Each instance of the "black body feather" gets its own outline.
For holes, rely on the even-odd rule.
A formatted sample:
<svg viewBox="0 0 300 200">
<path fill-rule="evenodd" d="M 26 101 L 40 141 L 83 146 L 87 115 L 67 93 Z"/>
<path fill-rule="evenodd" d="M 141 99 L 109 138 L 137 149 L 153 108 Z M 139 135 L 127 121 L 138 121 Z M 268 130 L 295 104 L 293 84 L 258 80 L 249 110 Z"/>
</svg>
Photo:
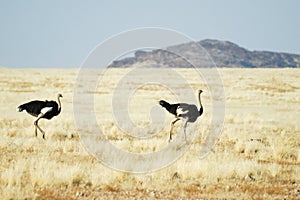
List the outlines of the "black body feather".
<svg viewBox="0 0 300 200">
<path fill-rule="evenodd" d="M 197 106 L 192 104 L 180 104 L 178 108 L 179 109 L 185 114 L 179 114 L 178 112 L 178 117 L 187 118 L 188 120 L 188 122 L 195 122 L 200 115 L 199 116 L 199 112 Z"/>
<path fill-rule="evenodd" d="M 21 112 L 24 110 L 31 115 L 36 117 L 40 114 L 42 109 L 46 107 L 52 107 L 52 110 L 46 113 L 45 114 L 42 118 L 50 119 L 56 116 L 60 113 L 60 110 L 58 104 L 54 101 L 43 101 L 35 100 L 21 105 L 18 108 L 20 113 Z"/>
<path fill-rule="evenodd" d="M 158 103 L 163 107 L 167 110 L 167 111 L 176 116 L 177 115 L 176 111 L 178 107 L 180 104 L 170 104 L 167 102 L 163 100 L 162 100 Z"/>
</svg>

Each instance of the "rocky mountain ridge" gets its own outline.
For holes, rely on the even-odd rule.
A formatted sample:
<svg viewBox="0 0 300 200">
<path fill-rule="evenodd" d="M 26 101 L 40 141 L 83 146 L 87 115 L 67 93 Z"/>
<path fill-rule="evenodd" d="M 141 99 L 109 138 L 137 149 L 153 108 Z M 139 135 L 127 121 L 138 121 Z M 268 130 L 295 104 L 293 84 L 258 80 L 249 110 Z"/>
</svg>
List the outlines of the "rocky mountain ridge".
<svg viewBox="0 0 300 200">
<path fill-rule="evenodd" d="M 140 50 L 136 51 L 134 57 L 129 57 L 114 61 L 107 67 L 123 68 L 130 67 L 134 65 L 138 65 L 144 67 L 163 67 L 186 68 L 192 67 L 194 66 L 207 68 L 208 67 L 212 67 L 213 62 L 217 67 L 232 68 L 300 68 L 300 55 L 295 54 L 264 51 L 251 51 L 239 46 L 238 45 L 228 41 L 223 41 L 207 39 L 194 43 L 196 42 L 186 43 L 168 47 L 164 49 L 158 49 L 147 51 Z"/>
</svg>

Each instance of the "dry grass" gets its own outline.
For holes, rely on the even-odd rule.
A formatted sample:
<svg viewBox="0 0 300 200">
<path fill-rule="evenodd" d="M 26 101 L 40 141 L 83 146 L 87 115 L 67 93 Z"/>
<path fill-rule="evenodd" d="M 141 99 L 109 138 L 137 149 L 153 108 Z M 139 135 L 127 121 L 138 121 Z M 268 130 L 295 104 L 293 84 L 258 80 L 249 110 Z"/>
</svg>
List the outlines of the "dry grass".
<svg viewBox="0 0 300 200">
<path fill-rule="evenodd" d="M 188 131 L 198 131 L 197 137 L 185 155 L 169 166 L 153 173 L 143 174 L 134 174 L 116 171 L 106 167 L 86 152 L 80 141 L 74 122 L 73 109 L 73 92 L 78 69 L 39 69 L 13 70 L 0 68 L 1 113 L 0 118 L 1 137 L 0 144 L 0 199 L 103 199 L 120 198 L 124 199 L 143 198 L 157 198 L 174 199 L 178 198 L 231 199 L 300 199 L 300 142 L 299 138 L 300 104 L 300 69 L 219 69 L 223 81 L 226 94 L 226 111 L 224 128 L 212 154 L 203 159 L 199 159 L 199 149 L 208 130 L 211 116 L 211 95 L 203 79 L 193 76 L 192 69 L 176 69 L 187 80 L 189 85 L 195 90 L 203 87 L 203 101 L 205 108 L 205 113 L 194 127 L 190 127 Z M 86 91 L 95 93 L 95 113 L 108 139 L 117 147 L 130 152 L 141 153 L 158 151 L 167 145 L 169 124 L 173 117 L 168 115 L 163 127 L 151 127 L 147 129 L 151 137 L 146 140 L 140 140 L 125 134 L 116 126 L 112 113 L 111 99 L 116 82 L 129 70 L 125 69 L 118 70 L 112 69 L 106 72 L 104 79 L 100 82 L 96 91 Z M 19 104 L 34 99 L 53 99 L 59 91 L 65 96 L 62 100 L 63 109 L 61 114 L 50 121 L 41 119 L 40 124 L 46 131 L 46 141 L 34 137 L 33 118 L 25 113 L 15 113 L 16 108 Z M 174 102 L 178 99 L 164 87 L 153 84 L 141 86 L 131 98 L 129 105 L 132 121 L 139 126 L 146 126 L 150 123 L 148 114 L 154 104 L 162 97 Z M 130 133 L 133 129 L 129 125 L 124 132 Z M 138 80 L 127 85 L 141 84 Z M 184 92 L 184 85 L 179 90 Z M 166 73 L 165 69 L 160 73 Z"/>
</svg>

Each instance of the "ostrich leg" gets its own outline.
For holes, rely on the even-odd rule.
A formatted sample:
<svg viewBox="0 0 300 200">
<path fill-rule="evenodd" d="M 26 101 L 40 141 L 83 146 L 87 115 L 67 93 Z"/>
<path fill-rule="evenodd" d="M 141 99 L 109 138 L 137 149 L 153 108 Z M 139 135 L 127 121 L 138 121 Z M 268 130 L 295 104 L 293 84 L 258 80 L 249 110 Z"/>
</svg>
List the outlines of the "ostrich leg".
<svg viewBox="0 0 300 200">
<path fill-rule="evenodd" d="M 170 135 L 169 133 L 170 137 L 169 138 L 169 143 L 172 139 L 172 131 L 175 123 L 181 119 L 177 118 L 171 123 Z"/>
<path fill-rule="evenodd" d="M 35 135 L 37 138 L 37 131 L 36 122 L 34 122 L 35 130 Z"/>
<path fill-rule="evenodd" d="M 38 117 L 36 121 L 34 122 L 35 130 L 35 134 L 37 138 L 37 127 L 39 130 L 43 135 L 43 139 L 45 139 L 45 132 L 39 127 L 38 123 L 39 119 L 43 117 L 45 115 L 41 113 Z"/>
<path fill-rule="evenodd" d="M 188 119 L 186 119 L 184 123 L 184 127 L 183 125 L 184 131 L 185 141 L 187 142 L 186 132 L 187 122 L 188 124 Z"/>
</svg>

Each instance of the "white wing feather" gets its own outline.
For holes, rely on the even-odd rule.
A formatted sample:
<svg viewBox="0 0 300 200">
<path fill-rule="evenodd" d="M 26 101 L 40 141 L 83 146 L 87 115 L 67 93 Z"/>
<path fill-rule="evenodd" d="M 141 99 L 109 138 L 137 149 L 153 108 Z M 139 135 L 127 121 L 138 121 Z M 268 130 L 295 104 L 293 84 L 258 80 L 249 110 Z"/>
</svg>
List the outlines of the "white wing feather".
<svg viewBox="0 0 300 200">
<path fill-rule="evenodd" d="M 46 114 L 46 113 L 51 111 L 53 108 L 54 107 L 46 107 L 42 109 L 41 112 L 42 114 Z"/>
<path fill-rule="evenodd" d="M 183 115 L 188 113 L 190 111 L 186 110 L 184 111 L 182 110 L 184 109 L 179 106 L 176 111 L 177 115 Z"/>
</svg>

